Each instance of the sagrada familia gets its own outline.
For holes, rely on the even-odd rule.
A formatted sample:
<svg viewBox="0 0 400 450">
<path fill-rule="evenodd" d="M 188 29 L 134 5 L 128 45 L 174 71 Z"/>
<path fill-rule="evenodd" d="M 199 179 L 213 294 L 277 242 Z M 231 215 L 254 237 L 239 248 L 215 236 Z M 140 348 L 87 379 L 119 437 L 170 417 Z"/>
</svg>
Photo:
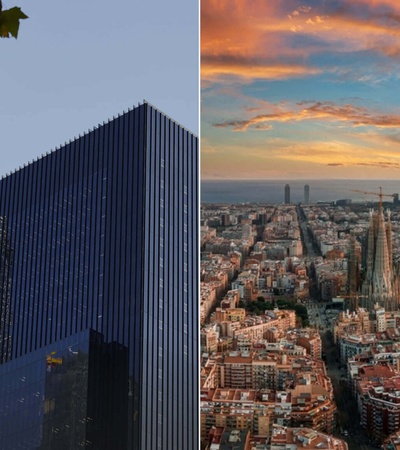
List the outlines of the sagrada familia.
<svg viewBox="0 0 400 450">
<path fill-rule="evenodd" d="M 392 236 L 392 229 L 389 210 L 386 211 L 387 219 L 386 223 L 382 206 L 382 201 L 379 201 L 379 208 L 377 212 L 370 210 L 370 221 L 367 238 L 366 272 L 364 280 L 361 287 L 360 303 L 371 312 L 376 303 L 384 307 L 386 311 L 398 310 L 399 306 L 400 291 L 399 272 L 397 268 L 394 268 L 393 261 Z"/>
</svg>

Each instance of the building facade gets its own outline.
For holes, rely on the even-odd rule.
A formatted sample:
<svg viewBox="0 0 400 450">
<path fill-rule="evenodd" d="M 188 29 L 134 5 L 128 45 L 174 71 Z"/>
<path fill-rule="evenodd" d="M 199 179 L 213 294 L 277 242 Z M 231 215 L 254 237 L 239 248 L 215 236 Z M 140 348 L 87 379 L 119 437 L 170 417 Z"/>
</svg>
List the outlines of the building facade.
<svg viewBox="0 0 400 450">
<path fill-rule="evenodd" d="M 373 381 L 360 381 L 357 385 L 357 391 L 358 401 L 361 419 L 361 424 L 372 437 L 381 440 L 392 434 L 400 429 L 400 381 L 399 376 L 395 376 L 387 380 L 378 378 Z"/>
<path fill-rule="evenodd" d="M 0 307 L 0 375 L 2 393 L 0 397 L 0 448 L 53 449 L 85 448 L 126 450 L 152 448 L 195 449 L 198 445 L 198 234 L 198 138 L 146 102 L 94 129 L 0 180 Z"/>
</svg>

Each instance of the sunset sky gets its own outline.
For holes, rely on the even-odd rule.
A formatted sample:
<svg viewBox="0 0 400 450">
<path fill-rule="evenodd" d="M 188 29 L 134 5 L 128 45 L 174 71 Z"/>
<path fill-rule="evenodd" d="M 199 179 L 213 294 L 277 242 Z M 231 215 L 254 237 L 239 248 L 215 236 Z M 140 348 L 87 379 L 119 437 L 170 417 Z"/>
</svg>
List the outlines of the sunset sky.
<svg viewBox="0 0 400 450">
<path fill-rule="evenodd" d="M 201 109 L 202 179 L 395 179 L 400 177 L 400 2 L 396 0 L 307 0 L 300 2 L 289 0 L 201 0 Z"/>
</svg>

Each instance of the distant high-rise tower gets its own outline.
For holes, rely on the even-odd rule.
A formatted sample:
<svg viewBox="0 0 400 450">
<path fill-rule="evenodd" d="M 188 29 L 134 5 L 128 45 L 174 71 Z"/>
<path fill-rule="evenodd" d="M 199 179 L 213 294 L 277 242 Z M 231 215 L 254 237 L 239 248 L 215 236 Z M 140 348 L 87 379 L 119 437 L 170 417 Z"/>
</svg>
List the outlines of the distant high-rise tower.
<svg viewBox="0 0 400 450">
<path fill-rule="evenodd" d="M 362 302 L 371 312 L 375 303 L 378 303 L 388 311 L 394 310 L 398 310 L 399 290 L 398 277 L 393 269 L 392 250 L 392 233 L 390 217 L 390 210 L 387 211 L 388 220 L 386 224 L 382 207 L 382 202 L 380 202 L 378 212 L 370 211 L 370 224 L 367 237 L 367 246 L 366 275 L 362 287 Z"/>
<path fill-rule="evenodd" d="M 309 204 L 309 192 L 310 188 L 308 184 L 307 183 L 304 187 L 304 202 L 305 204 Z"/>
<path fill-rule="evenodd" d="M 284 190 L 285 200 L 285 204 L 289 204 L 290 202 L 290 188 L 289 184 L 286 184 Z"/>
</svg>

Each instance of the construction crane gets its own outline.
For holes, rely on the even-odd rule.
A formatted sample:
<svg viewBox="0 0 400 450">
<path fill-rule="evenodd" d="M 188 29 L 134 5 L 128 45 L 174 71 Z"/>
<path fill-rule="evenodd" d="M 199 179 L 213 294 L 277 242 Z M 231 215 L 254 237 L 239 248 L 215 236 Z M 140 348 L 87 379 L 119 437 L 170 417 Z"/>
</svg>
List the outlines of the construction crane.
<svg viewBox="0 0 400 450">
<path fill-rule="evenodd" d="M 342 299 L 340 298 L 346 299 L 350 299 L 350 301 L 351 304 L 349 305 L 350 307 L 352 306 L 355 312 L 359 306 L 359 298 L 369 298 L 369 296 L 360 294 L 358 292 L 351 295 L 341 295 L 335 298 Z M 351 301 L 351 300 L 355 300 L 353 301 Z"/>
<path fill-rule="evenodd" d="M 354 189 L 350 191 L 355 192 L 361 193 L 367 195 L 374 195 L 379 196 L 379 204 L 380 210 L 382 207 L 382 197 L 392 197 L 392 198 L 397 194 L 384 194 L 382 191 L 382 187 L 379 187 L 379 193 L 375 192 L 374 192 L 365 191 Z"/>
</svg>

